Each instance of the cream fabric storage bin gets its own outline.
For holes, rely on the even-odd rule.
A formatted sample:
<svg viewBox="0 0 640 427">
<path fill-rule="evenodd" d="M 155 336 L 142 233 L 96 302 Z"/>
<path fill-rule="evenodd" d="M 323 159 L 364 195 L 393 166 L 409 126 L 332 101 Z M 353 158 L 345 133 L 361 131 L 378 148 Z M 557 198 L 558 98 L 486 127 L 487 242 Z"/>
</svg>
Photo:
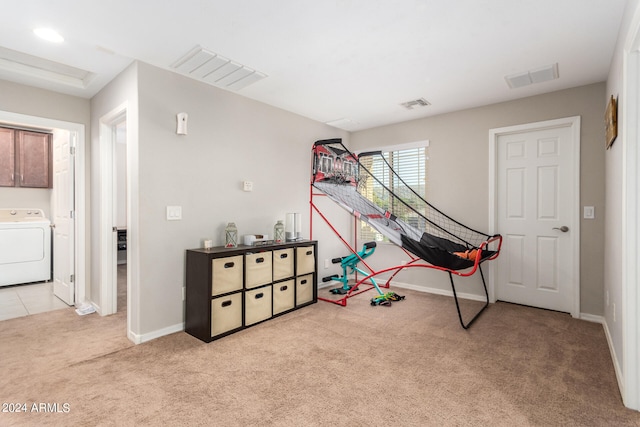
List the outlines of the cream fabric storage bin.
<svg viewBox="0 0 640 427">
<path fill-rule="evenodd" d="M 243 326 L 242 319 L 242 292 L 237 292 L 237 293 L 226 296 L 213 299 L 211 303 L 211 335 L 212 337 L 235 329 Z"/>
<path fill-rule="evenodd" d="M 294 279 L 273 284 L 273 314 L 275 315 L 294 308 L 295 306 L 295 282 Z"/>
<path fill-rule="evenodd" d="M 315 265 L 314 246 L 296 247 L 296 275 L 299 276 L 301 275 L 315 272 Z"/>
<path fill-rule="evenodd" d="M 212 260 L 212 296 L 220 295 L 226 293 L 241 290 L 243 286 L 243 255 L 224 258 L 217 258 Z"/>
<path fill-rule="evenodd" d="M 266 320 L 272 317 L 272 286 L 270 285 L 244 292 L 245 298 L 245 327 L 261 321 Z"/>
<path fill-rule="evenodd" d="M 273 280 L 275 281 L 293 277 L 294 273 L 294 251 L 292 247 L 287 249 L 273 250 Z"/>
<path fill-rule="evenodd" d="M 296 305 L 301 305 L 313 301 L 313 274 L 302 276 L 296 278 Z"/>
<path fill-rule="evenodd" d="M 246 274 L 245 281 L 245 288 L 249 289 L 266 284 L 272 283 L 272 251 L 266 251 L 264 252 L 245 254 L 245 270 Z"/>
</svg>

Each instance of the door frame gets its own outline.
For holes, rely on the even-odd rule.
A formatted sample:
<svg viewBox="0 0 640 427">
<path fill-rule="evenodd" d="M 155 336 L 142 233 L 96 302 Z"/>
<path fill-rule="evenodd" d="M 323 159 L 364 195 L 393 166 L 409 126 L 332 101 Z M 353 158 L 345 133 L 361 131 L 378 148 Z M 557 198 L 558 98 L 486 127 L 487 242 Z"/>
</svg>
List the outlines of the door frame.
<svg viewBox="0 0 640 427">
<path fill-rule="evenodd" d="M 571 150 L 573 154 L 574 179 L 574 196 L 571 201 L 572 211 L 572 232 L 570 237 L 573 250 L 574 267 L 571 273 L 573 278 L 570 287 L 573 301 L 571 305 L 571 317 L 580 318 L 580 116 L 563 118 L 492 129 L 489 130 L 489 229 L 490 234 L 498 233 L 497 226 L 498 217 L 497 212 L 498 193 L 497 188 L 497 145 L 499 137 L 504 135 L 542 130 L 563 127 L 569 127 L 571 131 Z M 495 263 L 489 263 L 489 274 L 488 287 L 490 302 L 496 302 L 496 285 L 497 267 Z"/>
<path fill-rule="evenodd" d="M 115 150 L 116 138 L 115 125 L 121 121 L 127 119 L 127 112 L 126 103 L 117 107 L 100 118 L 99 123 L 100 157 L 100 168 L 101 172 L 100 183 L 100 195 L 101 203 L 99 227 L 100 243 L 100 308 L 99 313 L 103 316 L 116 313 L 117 309 L 117 233 L 113 229 L 115 223 L 116 213 L 115 190 L 116 168 Z"/>
<path fill-rule="evenodd" d="M 619 110 L 623 151 L 622 156 L 622 267 L 622 299 L 621 303 L 622 339 L 622 378 L 619 382 L 624 405 L 635 410 L 640 410 L 640 315 L 637 310 L 640 306 L 640 292 L 637 287 L 640 276 L 637 260 L 640 255 L 638 248 L 640 241 L 640 198 L 637 193 L 640 189 L 640 174 L 637 169 L 640 165 L 640 151 L 637 146 L 640 136 L 640 122 L 637 117 L 640 110 L 640 9 L 637 9 L 631 22 L 628 38 L 624 46 L 623 57 L 623 78 L 621 102 Z"/>
<path fill-rule="evenodd" d="M 86 243 L 88 235 L 86 231 L 85 168 L 85 125 L 83 124 L 27 115 L 0 110 L 0 122 L 31 127 L 52 129 L 56 128 L 69 131 L 71 138 L 76 137 L 75 152 L 74 194 L 73 194 L 75 210 L 74 233 L 74 258 L 75 270 L 74 274 L 75 300 L 76 307 L 86 301 L 87 290 L 86 271 Z M 55 187 L 52 191 L 56 191 Z"/>
</svg>

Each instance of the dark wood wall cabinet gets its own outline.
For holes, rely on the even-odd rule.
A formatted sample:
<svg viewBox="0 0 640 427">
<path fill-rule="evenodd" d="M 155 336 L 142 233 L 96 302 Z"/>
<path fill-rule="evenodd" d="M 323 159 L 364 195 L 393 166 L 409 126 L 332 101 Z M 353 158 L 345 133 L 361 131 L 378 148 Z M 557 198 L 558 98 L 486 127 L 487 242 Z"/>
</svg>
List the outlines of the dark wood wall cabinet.
<svg viewBox="0 0 640 427">
<path fill-rule="evenodd" d="M 299 241 L 295 242 L 255 247 L 251 246 L 239 246 L 235 248 L 216 247 L 209 249 L 192 249 L 186 251 L 186 290 L 185 331 L 200 340 L 209 342 L 269 319 L 317 302 L 317 241 Z"/>
<path fill-rule="evenodd" d="M 9 187 L 52 188 L 52 134 L 0 127 L 0 186 Z"/>
</svg>

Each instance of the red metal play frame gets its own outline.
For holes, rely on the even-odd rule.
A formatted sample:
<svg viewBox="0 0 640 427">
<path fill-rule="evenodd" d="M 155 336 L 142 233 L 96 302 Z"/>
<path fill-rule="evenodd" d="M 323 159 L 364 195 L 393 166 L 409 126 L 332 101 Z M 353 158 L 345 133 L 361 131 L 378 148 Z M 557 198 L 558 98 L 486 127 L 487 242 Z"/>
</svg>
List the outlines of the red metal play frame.
<svg viewBox="0 0 640 427">
<path fill-rule="evenodd" d="M 324 193 L 315 193 L 313 184 L 310 184 L 310 238 L 313 239 L 313 223 L 314 211 L 319 215 L 342 242 L 362 263 L 372 273 L 359 280 L 356 272 L 356 282 L 346 294 L 338 299 L 330 299 L 322 297 L 317 298 L 321 300 L 346 307 L 348 298 L 375 288 L 369 280 L 383 273 L 394 272 L 383 285 L 378 286 L 382 288 L 389 288 L 392 280 L 400 271 L 409 268 L 428 268 L 447 272 L 449 275 L 460 322 L 463 328 L 467 329 L 488 306 L 488 292 L 480 264 L 482 262 L 495 259 L 499 255 L 503 238 L 498 235 L 493 237 L 482 243 L 478 250 L 473 266 L 466 271 L 462 272 L 425 263 L 422 259 L 414 256 L 405 249 L 401 248 L 411 260 L 404 264 L 376 271 L 360 257 L 354 247 L 349 244 L 330 222 L 313 201 L 314 196 L 327 197 Z M 463 322 L 452 275 L 463 277 L 471 276 L 479 269 L 482 278 L 486 299 L 486 303 L 468 323 Z M 488 250 L 488 246 L 496 241 L 498 246 L 493 256 L 482 260 L 482 251 Z M 354 241 L 357 247 L 357 217 L 354 217 Z"/>
<path fill-rule="evenodd" d="M 376 271 L 369 266 L 358 254 L 358 253 L 342 236 L 313 202 L 313 196 L 319 196 L 326 197 L 326 194 L 314 193 L 313 190 L 313 186 L 311 186 L 310 211 L 310 231 L 311 239 L 313 239 L 313 211 L 315 210 L 330 228 L 343 243 L 360 261 L 372 274 L 367 276 L 367 280 L 376 275 Z M 336 299 L 331 299 L 318 296 L 318 299 L 324 301 L 329 302 L 343 306 L 347 306 L 347 299 L 351 297 L 365 292 L 375 288 L 373 284 L 369 283 L 365 283 L 365 280 L 359 280 L 356 285 L 352 286 L 350 290 L 340 298 Z M 382 287 L 389 288 L 389 283 L 381 286 Z M 355 237 L 357 244 L 357 234 Z M 357 218 L 354 218 L 357 224 Z M 356 273 L 356 280 L 357 278 L 357 271 Z"/>
</svg>

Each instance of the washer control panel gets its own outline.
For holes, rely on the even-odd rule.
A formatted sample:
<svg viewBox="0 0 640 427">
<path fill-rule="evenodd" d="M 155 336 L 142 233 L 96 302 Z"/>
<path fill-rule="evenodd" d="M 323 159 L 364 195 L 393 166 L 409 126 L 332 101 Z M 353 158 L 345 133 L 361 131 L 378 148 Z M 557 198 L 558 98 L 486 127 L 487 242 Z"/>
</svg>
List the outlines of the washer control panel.
<svg viewBox="0 0 640 427">
<path fill-rule="evenodd" d="M 5 221 L 3 222 L 27 221 L 31 219 L 45 219 L 44 213 L 42 209 L 0 209 L 0 222 Z"/>
</svg>

